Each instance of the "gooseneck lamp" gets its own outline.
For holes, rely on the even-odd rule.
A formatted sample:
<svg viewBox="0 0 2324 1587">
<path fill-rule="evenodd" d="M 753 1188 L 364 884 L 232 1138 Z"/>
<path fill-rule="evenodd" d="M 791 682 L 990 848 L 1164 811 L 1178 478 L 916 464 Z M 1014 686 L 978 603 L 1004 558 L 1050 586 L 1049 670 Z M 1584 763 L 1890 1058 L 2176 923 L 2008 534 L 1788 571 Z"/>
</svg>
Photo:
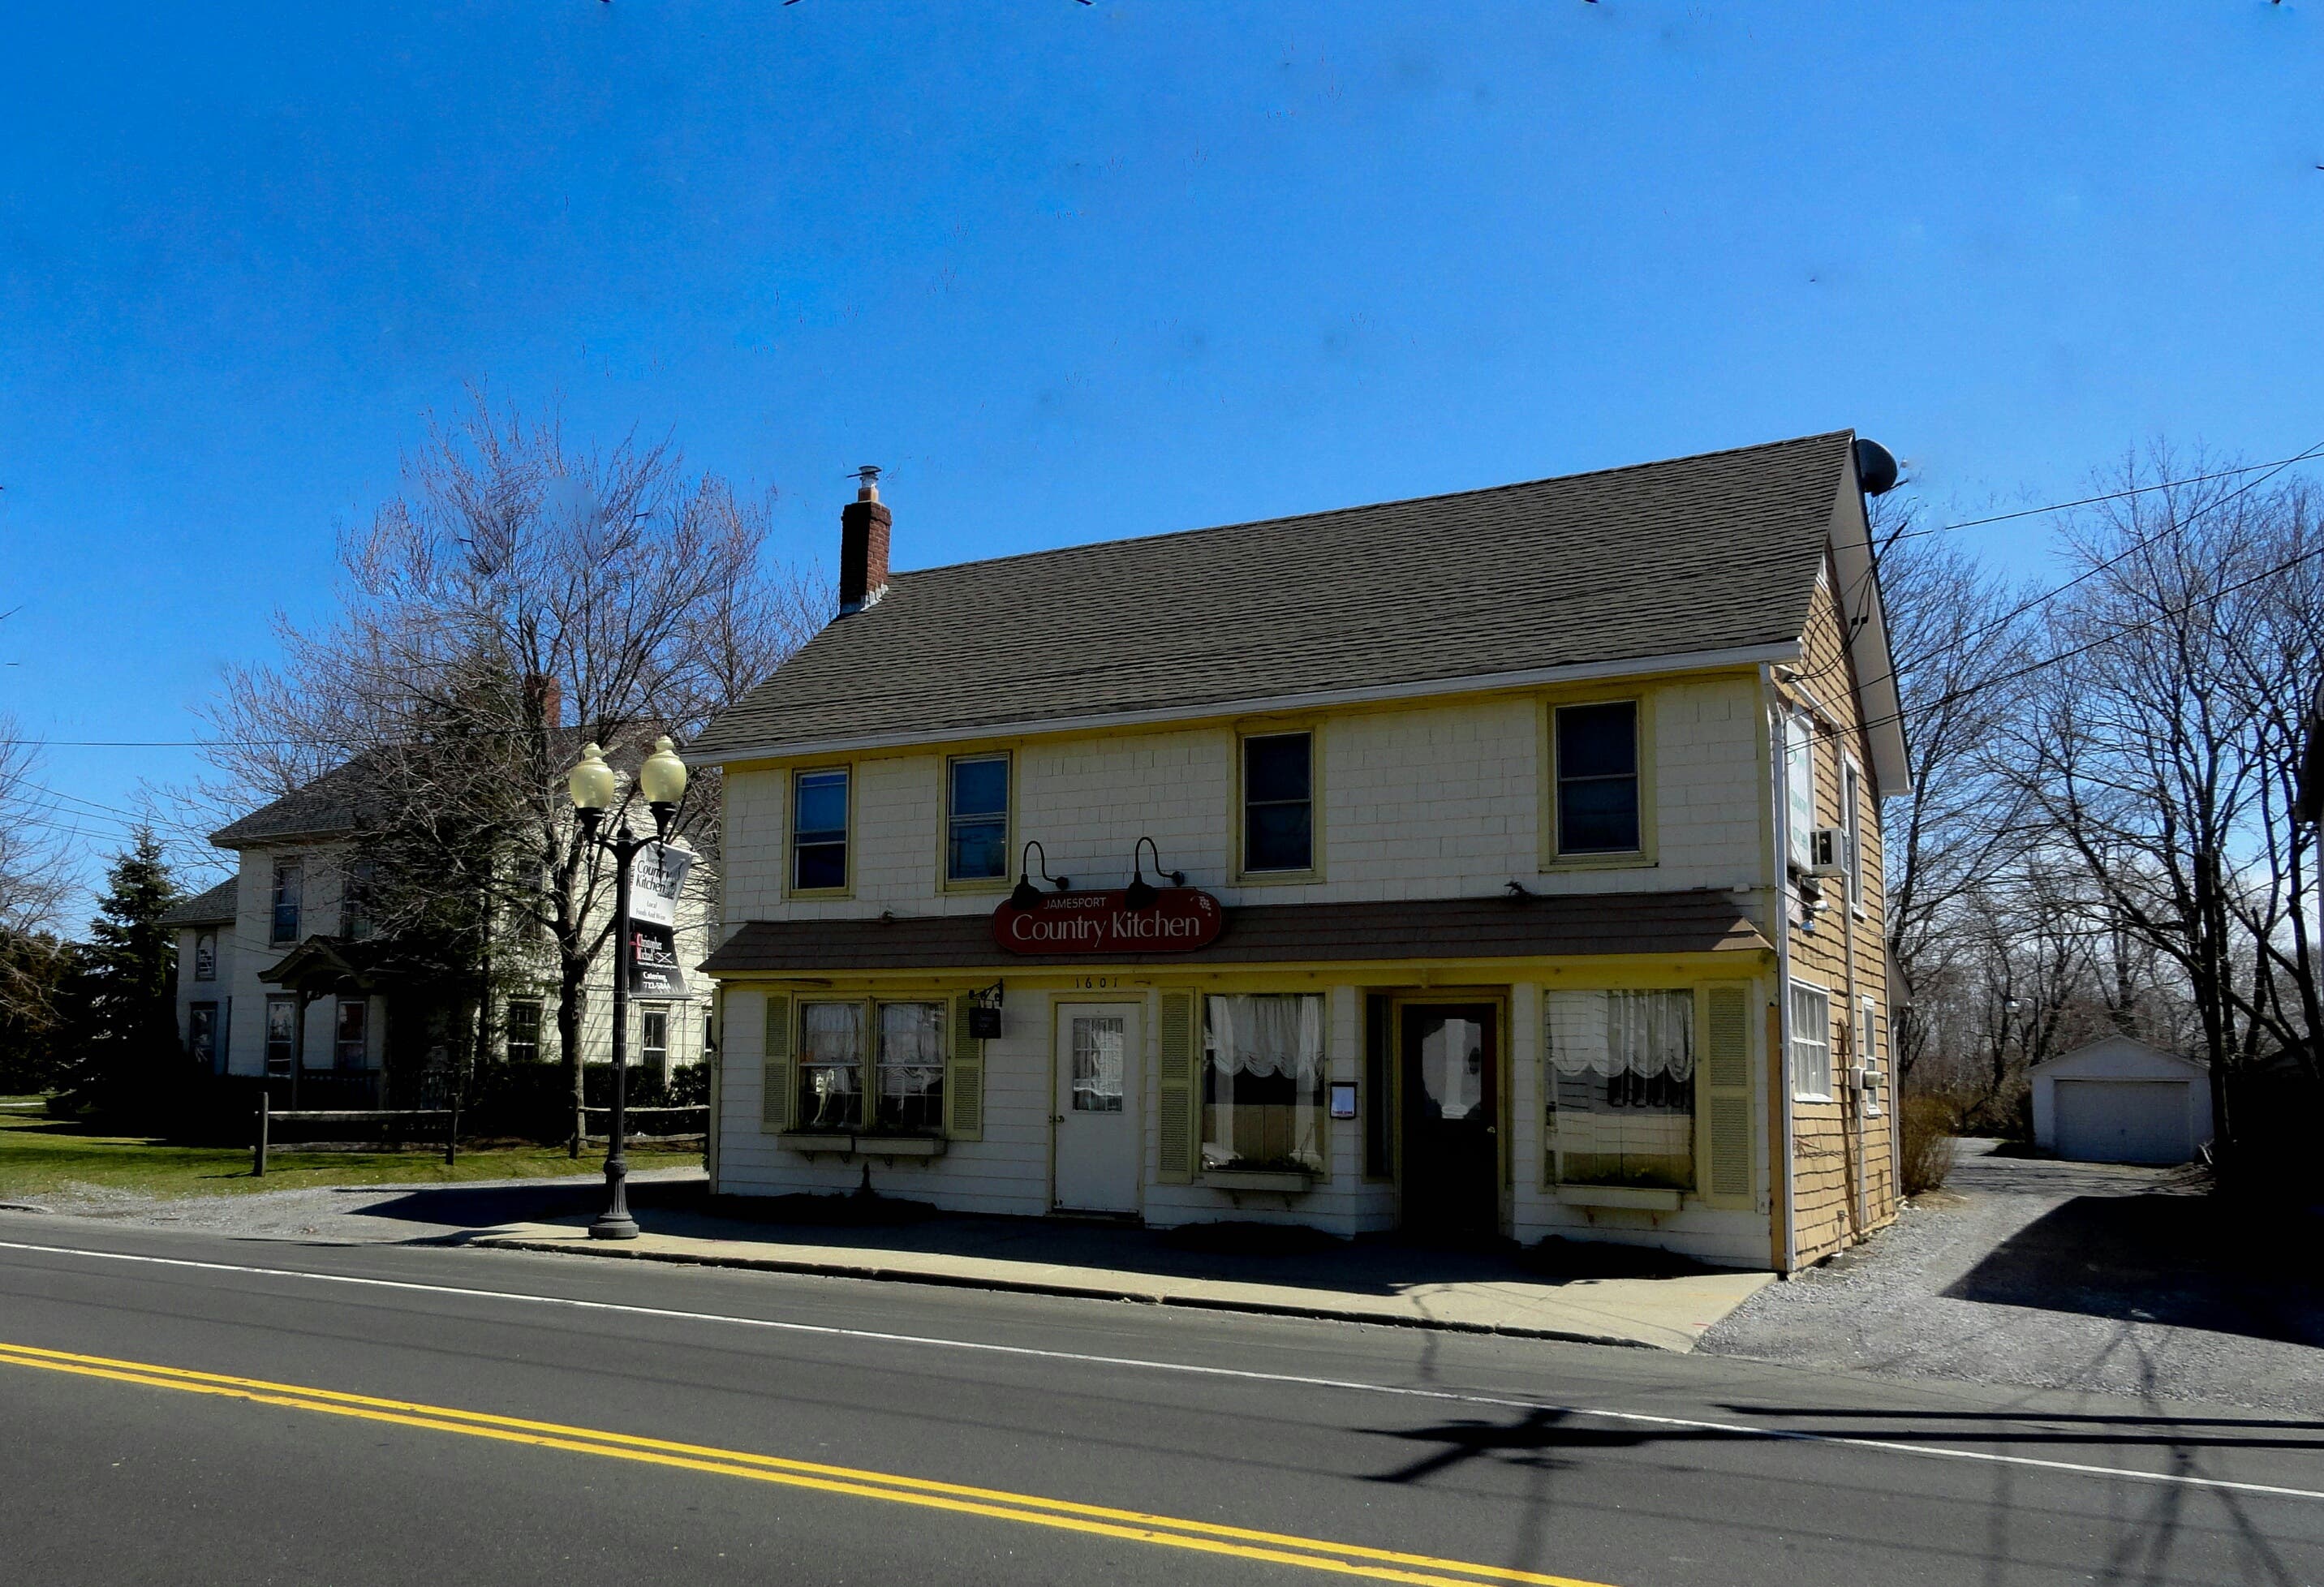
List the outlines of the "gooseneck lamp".
<svg viewBox="0 0 2324 1587">
<path fill-rule="evenodd" d="M 1038 907 L 1041 894 L 1030 878 L 1029 856 L 1036 850 L 1041 851 L 1041 877 L 1061 893 L 1069 889 L 1070 878 L 1051 875 L 1047 872 L 1046 851 L 1038 840 L 1028 840 L 1020 852 L 1020 872 L 1019 880 L 1010 895 L 1010 905 L 1020 909 L 1031 909 Z"/>
<path fill-rule="evenodd" d="M 1133 847 L 1133 881 L 1124 890 L 1124 904 L 1130 910 L 1138 911 L 1152 908 L 1158 900 L 1158 890 L 1144 879 L 1140 859 L 1144 853 L 1150 852 L 1156 861 L 1157 876 L 1167 878 L 1173 886 L 1183 887 L 1186 884 L 1184 872 L 1165 870 L 1160 863 L 1158 847 L 1150 836 L 1141 836 Z"/>
</svg>

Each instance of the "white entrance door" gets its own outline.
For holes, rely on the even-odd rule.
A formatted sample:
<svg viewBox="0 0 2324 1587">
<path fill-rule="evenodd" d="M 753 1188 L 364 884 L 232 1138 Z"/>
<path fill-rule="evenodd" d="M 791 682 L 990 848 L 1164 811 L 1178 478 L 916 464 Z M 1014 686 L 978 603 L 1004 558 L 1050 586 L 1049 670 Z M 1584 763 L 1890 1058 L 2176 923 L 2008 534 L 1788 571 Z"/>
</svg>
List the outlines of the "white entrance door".
<svg viewBox="0 0 2324 1587">
<path fill-rule="evenodd" d="M 1135 1003 L 1063 1003 L 1056 1008 L 1055 1131 L 1055 1204 L 1061 1209 L 1096 1212 L 1137 1212 L 1141 1159 L 1139 1099 L 1141 1007 Z"/>
</svg>

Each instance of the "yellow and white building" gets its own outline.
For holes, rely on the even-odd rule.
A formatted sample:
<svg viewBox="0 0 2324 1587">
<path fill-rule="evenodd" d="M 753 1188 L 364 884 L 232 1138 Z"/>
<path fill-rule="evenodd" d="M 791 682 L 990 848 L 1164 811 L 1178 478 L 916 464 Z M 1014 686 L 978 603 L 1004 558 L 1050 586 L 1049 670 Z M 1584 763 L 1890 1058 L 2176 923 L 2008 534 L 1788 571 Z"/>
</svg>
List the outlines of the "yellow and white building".
<svg viewBox="0 0 2324 1587">
<path fill-rule="evenodd" d="M 714 1189 L 736 1195 L 876 1188 L 962 1211 L 1112 1215 L 1159 1225 L 1242 1218 L 1450 1240 L 1562 1236 L 1646 1242 L 1730 1266 L 1793 1269 L 1847 1245 L 1895 1213 L 1878 811 L 1909 775 L 1862 493 L 1886 455 L 1846 431 L 1599 474 L 890 575 L 890 514 L 872 485 L 843 513 L 842 615 L 687 752 L 724 768 L 724 922 L 708 964 L 723 1002 L 711 1156 Z"/>
</svg>

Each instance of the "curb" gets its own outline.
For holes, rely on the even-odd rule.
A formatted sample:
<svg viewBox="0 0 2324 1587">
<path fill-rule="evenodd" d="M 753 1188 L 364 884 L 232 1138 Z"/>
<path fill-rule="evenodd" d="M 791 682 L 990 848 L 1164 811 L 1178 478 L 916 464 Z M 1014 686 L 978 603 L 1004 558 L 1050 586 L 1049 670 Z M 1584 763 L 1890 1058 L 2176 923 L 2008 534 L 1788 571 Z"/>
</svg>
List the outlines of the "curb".
<svg viewBox="0 0 2324 1587">
<path fill-rule="evenodd" d="M 1688 1352 L 1628 1337 L 1572 1330 L 1491 1324 L 1285 1302 L 1218 1299 L 1111 1286 L 960 1275 L 794 1259 L 747 1257 L 631 1249 L 611 1244 L 586 1246 L 514 1236 L 478 1235 L 460 1241 L 465 1246 L 543 1253 L 923 1285 L 931 1287 L 1124 1302 L 1189 1309 L 1364 1324 L 1418 1330 L 1533 1339 L 1679 1353 Z"/>
</svg>

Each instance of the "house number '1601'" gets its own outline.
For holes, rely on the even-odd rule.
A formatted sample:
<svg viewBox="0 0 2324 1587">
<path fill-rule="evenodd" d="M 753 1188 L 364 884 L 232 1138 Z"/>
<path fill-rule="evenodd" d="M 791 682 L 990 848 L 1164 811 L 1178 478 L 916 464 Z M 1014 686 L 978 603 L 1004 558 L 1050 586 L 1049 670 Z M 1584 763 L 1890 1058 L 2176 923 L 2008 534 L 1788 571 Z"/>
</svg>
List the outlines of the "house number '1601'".
<svg viewBox="0 0 2324 1587">
<path fill-rule="evenodd" d="M 1121 978 L 1117 976 L 1085 976 L 1077 978 L 1074 984 L 1077 990 L 1107 990 L 1118 988 L 1122 984 Z"/>
</svg>

